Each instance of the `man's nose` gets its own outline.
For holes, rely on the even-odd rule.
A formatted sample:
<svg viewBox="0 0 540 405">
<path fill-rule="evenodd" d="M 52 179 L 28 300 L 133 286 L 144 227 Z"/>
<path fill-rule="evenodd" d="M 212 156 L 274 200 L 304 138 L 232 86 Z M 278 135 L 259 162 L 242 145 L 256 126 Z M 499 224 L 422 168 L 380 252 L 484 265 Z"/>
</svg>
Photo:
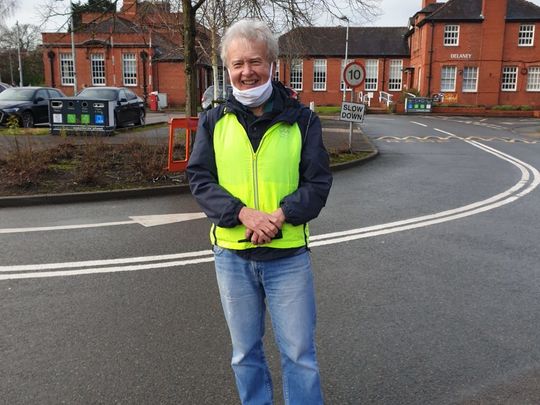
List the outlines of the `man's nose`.
<svg viewBox="0 0 540 405">
<path fill-rule="evenodd" d="M 242 74 L 245 75 L 250 75 L 253 71 L 252 65 L 248 63 L 246 63 L 243 65 Z"/>
</svg>

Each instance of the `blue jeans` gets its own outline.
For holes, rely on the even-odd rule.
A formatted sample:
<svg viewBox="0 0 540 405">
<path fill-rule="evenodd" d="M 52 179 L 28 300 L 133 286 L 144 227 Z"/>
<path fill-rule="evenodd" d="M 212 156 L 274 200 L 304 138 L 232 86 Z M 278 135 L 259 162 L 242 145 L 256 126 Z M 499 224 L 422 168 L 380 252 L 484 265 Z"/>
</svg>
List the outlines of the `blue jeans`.
<svg viewBox="0 0 540 405">
<path fill-rule="evenodd" d="M 310 256 L 308 252 L 290 257 L 269 261 L 252 261 L 246 260 L 226 249 L 214 246 L 217 279 L 224 313 L 229 329 L 233 346 L 232 365 L 241 401 L 244 405 L 265 405 L 273 403 L 272 382 L 265 358 L 262 340 L 265 328 L 265 313 L 267 304 L 271 318 L 276 342 L 280 350 L 284 398 L 286 405 L 318 405 L 323 403 L 319 373 L 314 340 L 316 319 L 313 281 Z"/>
</svg>

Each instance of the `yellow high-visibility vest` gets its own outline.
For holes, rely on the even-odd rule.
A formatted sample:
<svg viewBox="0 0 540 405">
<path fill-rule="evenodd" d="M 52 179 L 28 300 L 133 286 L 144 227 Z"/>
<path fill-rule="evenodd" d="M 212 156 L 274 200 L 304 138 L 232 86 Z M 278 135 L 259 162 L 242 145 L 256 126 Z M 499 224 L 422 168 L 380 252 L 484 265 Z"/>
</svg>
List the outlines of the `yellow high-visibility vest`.
<svg viewBox="0 0 540 405">
<path fill-rule="evenodd" d="M 245 130 L 233 113 L 226 113 L 216 123 L 213 135 L 213 144 L 219 184 L 230 193 L 241 200 L 247 207 L 270 213 L 279 208 L 282 198 L 294 192 L 299 187 L 299 172 L 302 147 L 302 136 L 298 124 L 276 123 L 265 132 L 256 152 L 254 150 Z M 242 250 L 258 246 L 246 241 L 245 226 L 241 225 L 231 228 L 226 228 L 213 225 L 210 234 L 212 243 L 224 248 Z M 276 248 L 290 248 L 306 246 L 309 233 L 307 224 L 294 226 L 286 222 L 282 228 L 282 237 L 273 239 L 270 243 L 260 246 Z"/>
</svg>

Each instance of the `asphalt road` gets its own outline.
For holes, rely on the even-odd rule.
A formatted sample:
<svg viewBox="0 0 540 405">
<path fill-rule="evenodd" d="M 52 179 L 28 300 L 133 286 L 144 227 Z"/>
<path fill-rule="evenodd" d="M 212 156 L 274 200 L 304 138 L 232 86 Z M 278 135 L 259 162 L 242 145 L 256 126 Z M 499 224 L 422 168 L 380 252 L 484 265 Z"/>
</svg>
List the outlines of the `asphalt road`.
<svg viewBox="0 0 540 405">
<path fill-rule="evenodd" d="M 318 350 L 327 404 L 538 404 L 540 400 L 540 254 L 538 249 L 540 206 L 539 188 L 540 144 L 532 129 L 539 120 L 473 120 L 462 118 L 368 116 L 362 128 L 380 150 L 380 157 L 363 166 L 336 173 L 334 186 L 325 211 L 311 226 L 318 309 Z M 5 209 L 0 210 L 0 404 L 109 403 L 150 404 L 237 404 L 237 398 L 229 362 L 229 339 L 221 311 L 209 249 L 207 220 L 182 217 L 140 217 L 145 216 L 200 212 L 190 195 Z M 268 355 L 272 370 L 278 372 L 279 358 L 268 327 Z M 276 374 L 276 397 L 282 395 Z M 172 219 L 185 221 L 158 225 Z"/>
</svg>

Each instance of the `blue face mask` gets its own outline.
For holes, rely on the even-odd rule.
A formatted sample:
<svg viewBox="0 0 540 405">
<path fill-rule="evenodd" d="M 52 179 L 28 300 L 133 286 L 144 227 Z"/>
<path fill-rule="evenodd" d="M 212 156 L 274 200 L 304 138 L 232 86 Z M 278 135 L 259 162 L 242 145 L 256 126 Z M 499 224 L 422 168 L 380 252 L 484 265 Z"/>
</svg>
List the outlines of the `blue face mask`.
<svg viewBox="0 0 540 405">
<path fill-rule="evenodd" d="M 239 102 L 245 106 L 250 108 L 259 107 L 269 99 L 272 93 L 272 87 L 271 83 L 272 79 L 272 64 L 270 68 L 270 73 L 267 82 L 259 86 L 245 90 L 241 90 L 232 85 L 232 79 L 231 82 L 234 96 Z"/>
</svg>

